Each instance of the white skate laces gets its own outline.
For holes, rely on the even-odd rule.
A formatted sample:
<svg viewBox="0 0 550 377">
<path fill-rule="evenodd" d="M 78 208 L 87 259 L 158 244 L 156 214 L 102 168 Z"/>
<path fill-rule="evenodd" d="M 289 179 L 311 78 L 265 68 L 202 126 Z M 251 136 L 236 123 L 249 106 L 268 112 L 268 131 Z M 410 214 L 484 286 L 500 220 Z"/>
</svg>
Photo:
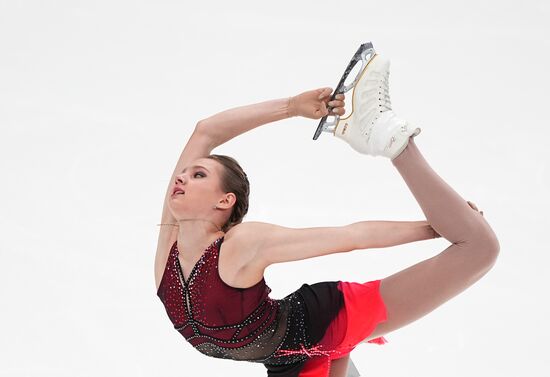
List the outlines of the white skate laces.
<svg viewBox="0 0 550 377">
<path fill-rule="evenodd" d="M 411 129 L 406 121 L 396 117 L 392 109 L 391 100 L 389 92 L 389 60 L 383 58 L 376 54 L 365 68 L 353 90 L 352 103 L 353 108 L 351 114 L 346 119 L 340 119 L 334 133 L 335 136 L 342 139 L 358 152 L 374 156 L 382 156 L 394 159 L 406 148 L 409 138 L 416 136 L 421 132 L 420 128 Z"/>
<path fill-rule="evenodd" d="M 380 112 L 392 110 L 391 105 L 391 101 L 389 93 L 389 70 L 387 70 L 383 76 L 384 77 L 379 77 L 381 76 L 379 72 L 374 72 L 375 77 L 377 76 L 379 92 L 378 91 L 379 96 L 378 101 L 379 99 L 379 108 Z"/>
</svg>

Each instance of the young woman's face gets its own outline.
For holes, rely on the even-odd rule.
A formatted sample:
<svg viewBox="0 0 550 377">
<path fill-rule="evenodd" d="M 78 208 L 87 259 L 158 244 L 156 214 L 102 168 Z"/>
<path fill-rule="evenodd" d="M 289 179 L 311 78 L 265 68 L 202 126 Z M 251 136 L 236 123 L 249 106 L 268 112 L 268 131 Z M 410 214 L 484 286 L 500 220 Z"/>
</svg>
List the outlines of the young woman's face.
<svg viewBox="0 0 550 377">
<path fill-rule="evenodd" d="M 205 218 L 213 213 L 214 207 L 226 194 L 221 189 L 221 174 L 223 170 L 223 166 L 216 161 L 210 159 L 202 158 L 192 162 L 185 167 L 185 169 L 176 176 L 175 182 L 172 182 L 172 192 L 169 203 L 170 208 L 173 214 L 176 219 L 189 218 Z M 182 189 L 183 193 L 173 193 L 177 189 Z"/>
</svg>

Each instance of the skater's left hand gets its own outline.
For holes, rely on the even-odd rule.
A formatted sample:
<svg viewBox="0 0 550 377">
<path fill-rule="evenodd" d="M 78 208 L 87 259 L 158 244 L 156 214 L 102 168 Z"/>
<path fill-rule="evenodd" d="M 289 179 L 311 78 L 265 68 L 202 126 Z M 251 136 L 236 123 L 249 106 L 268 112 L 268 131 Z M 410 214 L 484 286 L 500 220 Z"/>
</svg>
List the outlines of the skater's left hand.
<svg viewBox="0 0 550 377">
<path fill-rule="evenodd" d="M 432 234 L 432 238 L 439 238 L 442 236 L 434 230 L 431 226 L 431 225 L 428 224 L 430 231 L 431 229 Z"/>
<path fill-rule="evenodd" d="M 334 100 L 330 101 L 331 94 L 333 90 L 328 87 L 322 88 L 304 92 L 296 96 L 290 98 L 289 111 L 292 116 L 301 116 L 312 119 L 319 119 L 327 115 L 343 115 L 345 112 L 344 105 L 345 107 L 345 94 L 337 94 Z M 329 113 L 327 106 L 332 108 Z"/>
<path fill-rule="evenodd" d="M 467 202 L 471 208 L 477 211 L 483 216 L 483 211 L 479 211 L 479 210 L 475 204 L 476 203 L 470 202 L 472 201 L 467 201 Z"/>
</svg>

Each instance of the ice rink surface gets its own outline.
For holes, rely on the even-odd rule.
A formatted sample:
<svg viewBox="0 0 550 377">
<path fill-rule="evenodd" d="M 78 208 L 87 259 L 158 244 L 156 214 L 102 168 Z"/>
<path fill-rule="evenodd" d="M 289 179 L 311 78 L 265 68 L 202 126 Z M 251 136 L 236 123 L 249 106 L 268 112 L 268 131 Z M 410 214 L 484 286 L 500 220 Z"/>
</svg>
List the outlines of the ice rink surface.
<svg viewBox="0 0 550 377">
<path fill-rule="evenodd" d="M 550 283 L 549 254 L 550 169 L 548 115 L 550 8 L 548 1 L 342 1 L 212 2 L 150 1 L 0 1 L 0 284 L 0 377 L 167 376 L 265 376 L 263 365 L 208 358 L 193 349 L 173 328 L 155 292 L 153 265 L 164 194 L 174 166 L 197 121 L 226 109 L 292 95 L 324 86 L 334 87 L 359 44 L 372 40 L 377 52 L 391 58 L 390 90 L 394 112 L 423 128 L 415 141 L 429 163 L 460 195 L 478 205 L 499 238 L 501 250 L 496 266 L 472 287 L 423 318 L 387 336 L 387 345 L 361 344 L 350 356 L 362 376 L 465 376 L 550 376 L 548 349 L 550 310 L 547 289 Z M 237 158 L 251 181 L 250 209 L 244 221 L 263 221 L 291 227 L 338 226 L 366 220 L 424 221 L 420 208 L 389 160 L 361 155 L 327 133 L 312 141 L 318 121 L 296 117 L 255 129 L 213 150 Z M 362 250 L 271 266 L 264 275 L 274 298 L 281 298 L 305 283 L 336 280 L 367 281 L 382 278 L 441 252 L 449 244 L 444 238 L 379 249 Z"/>
</svg>

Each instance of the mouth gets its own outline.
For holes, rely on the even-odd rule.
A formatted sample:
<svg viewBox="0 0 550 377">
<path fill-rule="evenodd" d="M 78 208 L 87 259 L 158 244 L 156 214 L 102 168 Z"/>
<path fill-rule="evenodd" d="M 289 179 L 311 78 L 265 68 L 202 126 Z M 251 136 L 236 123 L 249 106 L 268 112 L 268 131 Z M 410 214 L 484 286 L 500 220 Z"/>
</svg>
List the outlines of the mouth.
<svg viewBox="0 0 550 377">
<path fill-rule="evenodd" d="M 176 187 L 173 191 L 172 196 L 180 195 L 184 195 L 185 193 L 185 191 L 180 188 Z"/>
</svg>

